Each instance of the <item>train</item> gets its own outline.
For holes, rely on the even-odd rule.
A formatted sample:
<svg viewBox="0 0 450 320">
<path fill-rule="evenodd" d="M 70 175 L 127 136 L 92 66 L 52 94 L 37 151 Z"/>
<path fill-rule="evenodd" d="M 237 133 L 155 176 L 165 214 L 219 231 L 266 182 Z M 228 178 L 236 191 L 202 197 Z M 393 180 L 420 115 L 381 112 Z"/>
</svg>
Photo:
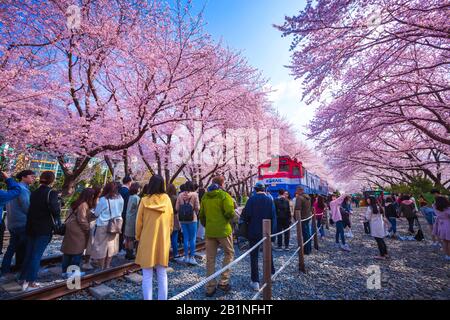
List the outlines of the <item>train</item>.
<svg viewBox="0 0 450 320">
<path fill-rule="evenodd" d="M 281 189 L 288 191 L 291 197 L 294 197 L 297 187 L 302 186 L 306 194 L 316 194 L 326 196 L 333 190 L 328 185 L 327 181 L 321 178 L 310 171 L 304 168 L 302 162 L 289 156 L 277 156 L 265 162 L 258 167 L 258 181 L 264 183 L 267 187 L 268 191 L 275 197 L 278 197 L 278 191 Z"/>
</svg>

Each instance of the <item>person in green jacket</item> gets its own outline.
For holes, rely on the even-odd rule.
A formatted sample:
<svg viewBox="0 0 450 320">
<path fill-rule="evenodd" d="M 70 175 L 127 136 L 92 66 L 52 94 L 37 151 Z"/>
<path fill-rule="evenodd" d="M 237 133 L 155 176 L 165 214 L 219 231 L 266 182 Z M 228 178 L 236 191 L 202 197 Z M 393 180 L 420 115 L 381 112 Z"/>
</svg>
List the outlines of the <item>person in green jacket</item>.
<svg viewBox="0 0 450 320">
<path fill-rule="evenodd" d="M 213 179 L 212 184 L 208 189 L 202 199 L 200 209 L 200 222 L 205 227 L 206 249 L 206 257 L 207 277 L 211 275 L 215 272 L 216 257 L 219 246 L 223 248 L 224 252 L 223 267 L 232 262 L 234 258 L 234 251 L 232 229 L 231 222 L 235 215 L 235 209 L 233 200 L 229 194 L 223 190 L 225 180 L 223 176 L 218 176 Z M 206 296 L 211 297 L 215 294 L 217 287 L 225 292 L 231 291 L 230 278 L 230 270 L 226 270 L 222 275 L 218 285 L 216 280 L 211 280 L 206 287 Z"/>
</svg>

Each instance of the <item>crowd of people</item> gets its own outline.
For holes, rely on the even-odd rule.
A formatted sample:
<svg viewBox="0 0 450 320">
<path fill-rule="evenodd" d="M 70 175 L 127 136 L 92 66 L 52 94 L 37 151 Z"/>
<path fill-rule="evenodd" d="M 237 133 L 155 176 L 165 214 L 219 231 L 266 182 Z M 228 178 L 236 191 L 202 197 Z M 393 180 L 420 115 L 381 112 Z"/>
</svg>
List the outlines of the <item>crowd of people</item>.
<svg viewBox="0 0 450 320">
<path fill-rule="evenodd" d="M 7 187 L 6 191 L 0 190 L 0 209 L 6 208 L 8 228 L 11 236 L 7 251 L 2 262 L 2 277 L 6 278 L 12 275 L 11 270 L 12 259 L 15 255 L 15 266 L 21 270 L 17 279 L 24 292 L 41 287 L 37 281 L 41 258 L 54 235 L 64 236 L 60 250 L 63 254 L 62 265 L 62 277 L 67 278 L 75 272 L 83 276 L 88 269 L 110 269 L 113 257 L 123 252 L 126 259 L 133 260 L 142 267 L 143 277 L 142 287 L 144 299 L 152 300 L 152 276 L 155 269 L 158 279 L 158 299 L 167 299 L 167 269 L 171 252 L 174 262 L 198 265 L 195 256 L 197 238 L 206 241 L 207 275 L 215 273 L 215 262 L 219 247 L 223 247 L 225 254 L 222 264 L 226 265 L 234 259 L 233 226 L 235 222 L 237 205 L 233 198 L 224 190 L 225 180 L 222 176 L 215 177 L 207 190 L 200 188 L 190 181 L 182 185 L 179 193 L 174 185 L 169 185 L 166 192 L 165 180 L 159 175 L 153 175 L 148 184 L 143 187 L 127 175 L 121 183 L 109 182 L 102 188 L 84 188 L 72 203 L 63 223 L 61 204 L 57 193 L 52 187 L 55 181 L 55 173 L 48 171 L 42 173 L 39 178 L 39 188 L 30 192 L 30 186 L 34 184 L 36 177 L 33 171 L 27 170 L 16 175 L 17 180 L 2 172 Z M 209 294 L 219 288 L 227 292 L 231 289 L 229 282 L 229 272 L 225 272 L 218 284 L 212 282 L 206 287 Z M 183 242 L 184 256 L 178 256 L 179 241 Z"/>
<path fill-rule="evenodd" d="M 240 214 L 236 201 L 225 189 L 225 178 L 221 175 L 214 177 L 210 186 L 206 190 L 189 181 L 181 186 L 179 192 L 173 184 L 166 187 L 164 179 L 158 175 L 152 176 L 148 184 L 143 187 L 127 175 L 121 183 L 109 182 L 102 188 L 85 188 L 71 204 L 63 224 L 61 217 L 61 204 L 57 193 L 52 187 L 56 176 L 48 170 L 39 176 L 39 187 L 33 191 L 29 191 L 36 178 L 32 171 L 26 170 L 17 175 L 15 179 L 2 172 L 8 190 L 0 190 L 0 209 L 6 207 L 8 227 L 11 236 L 9 245 L 2 262 L 1 271 L 4 277 L 11 273 L 12 256 L 20 270 L 17 280 L 25 292 L 40 287 L 37 281 L 41 258 L 54 235 L 64 235 L 60 250 L 63 254 L 62 277 L 71 277 L 75 271 L 82 276 L 86 270 L 110 268 L 114 257 L 122 252 L 125 258 L 141 266 L 143 275 L 142 287 L 144 299 L 152 301 L 152 283 L 154 270 L 157 276 L 159 301 L 167 299 L 168 287 L 167 269 L 172 255 L 173 262 L 191 265 L 198 265 L 196 258 L 196 242 L 200 239 L 206 242 L 206 277 L 215 273 L 218 251 L 221 246 L 223 253 L 223 267 L 232 262 L 235 254 L 234 247 L 235 231 L 246 238 L 251 248 L 262 240 L 263 220 L 271 220 L 272 233 L 285 232 L 273 240 L 273 249 L 279 251 L 288 251 L 292 248 L 290 244 L 290 225 L 300 218 L 303 240 L 307 241 L 313 235 L 312 220 L 314 216 L 320 237 L 325 237 L 330 224 L 335 226 L 335 247 L 347 252 L 351 250 L 345 238 L 353 238 L 352 221 L 354 197 L 345 194 L 338 196 L 307 195 L 300 186 L 292 197 L 287 190 L 279 190 L 278 197 L 274 199 L 263 183 L 256 183 L 253 192 Z M 397 238 L 397 220 L 403 217 L 407 219 L 410 235 L 415 235 L 419 211 L 423 214 L 430 228 L 435 246 L 442 246 L 446 259 L 450 261 L 450 201 L 434 190 L 434 203 L 429 203 L 421 196 L 418 208 L 414 198 L 409 195 L 368 198 L 364 224 L 365 232 L 375 238 L 379 251 L 378 259 L 388 259 L 389 255 L 385 237 Z M 212 280 L 206 285 L 206 297 L 213 297 L 218 289 L 226 293 L 231 290 L 231 270 L 226 270 L 220 277 L 220 281 Z M 260 287 L 258 262 L 260 247 L 250 253 L 250 287 L 257 292 Z M 304 247 L 304 255 L 311 255 L 312 245 L 310 240 Z M 179 257 L 179 244 L 183 243 L 184 255 Z M 272 260 L 272 274 L 276 270 Z"/>
</svg>

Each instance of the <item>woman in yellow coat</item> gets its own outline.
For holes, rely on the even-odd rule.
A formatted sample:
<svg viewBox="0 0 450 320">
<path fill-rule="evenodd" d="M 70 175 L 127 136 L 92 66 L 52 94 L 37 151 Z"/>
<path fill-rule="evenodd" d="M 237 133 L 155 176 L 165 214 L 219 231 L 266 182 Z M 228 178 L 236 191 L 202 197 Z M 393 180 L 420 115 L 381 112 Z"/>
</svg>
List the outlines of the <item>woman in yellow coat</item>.
<svg viewBox="0 0 450 320">
<path fill-rule="evenodd" d="M 158 281 L 158 300 L 167 300 L 168 285 L 167 276 L 167 269 L 169 262 L 169 254 L 171 242 L 171 235 L 173 227 L 173 210 L 171 201 L 169 197 L 165 192 L 164 184 L 164 180 L 160 175 L 155 175 L 150 180 L 147 190 L 145 190 L 146 196 L 142 198 L 139 208 L 136 220 L 136 239 L 139 243 L 136 258 L 136 264 L 141 266 L 143 274 L 143 280 L 142 284 L 144 300 L 152 300 L 152 281 L 154 268 L 156 270 Z"/>
</svg>

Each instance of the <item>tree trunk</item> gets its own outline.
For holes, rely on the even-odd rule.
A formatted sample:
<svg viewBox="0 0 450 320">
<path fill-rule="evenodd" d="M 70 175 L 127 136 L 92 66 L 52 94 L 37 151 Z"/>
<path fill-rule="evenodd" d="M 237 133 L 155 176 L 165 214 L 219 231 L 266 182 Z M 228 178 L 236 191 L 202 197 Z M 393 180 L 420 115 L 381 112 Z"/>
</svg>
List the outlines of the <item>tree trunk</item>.
<svg viewBox="0 0 450 320">
<path fill-rule="evenodd" d="M 83 172 L 87 166 L 91 158 L 86 156 L 77 158 L 75 161 L 74 167 L 72 171 L 67 168 L 65 160 L 63 156 L 60 156 L 57 158 L 64 175 L 64 182 L 62 188 L 62 196 L 67 196 L 72 194 L 75 190 L 75 183 L 77 179 Z"/>
<path fill-rule="evenodd" d="M 150 172 L 152 176 L 156 174 L 155 173 L 149 162 L 147 161 L 144 155 L 144 153 L 141 145 L 139 143 L 138 145 L 138 149 L 141 156 L 141 158 L 146 166 L 147 168 Z"/>
<path fill-rule="evenodd" d="M 122 156 L 124 164 L 124 172 L 125 176 L 130 175 L 132 175 L 131 168 L 129 166 L 128 156 L 128 152 L 126 148 L 123 152 Z"/>
<path fill-rule="evenodd" d="M 70 195 L 74 193 L 75 189 L 76 181 L 77 176 L 76 178 L 74 175 L 67 175 L 69 176 L 64 176 L 64 182 L 62 186 L 62 196 L 65 197 Z"/>
<path fill-rule="evenodd" d="M 106 163 L 108 167 L 112 177 L 113 177 L 116 175 L 114 174 L 115 170 L 114 165 L 109 156 L 105 156 L 104 158 Z"/>
</svg>

